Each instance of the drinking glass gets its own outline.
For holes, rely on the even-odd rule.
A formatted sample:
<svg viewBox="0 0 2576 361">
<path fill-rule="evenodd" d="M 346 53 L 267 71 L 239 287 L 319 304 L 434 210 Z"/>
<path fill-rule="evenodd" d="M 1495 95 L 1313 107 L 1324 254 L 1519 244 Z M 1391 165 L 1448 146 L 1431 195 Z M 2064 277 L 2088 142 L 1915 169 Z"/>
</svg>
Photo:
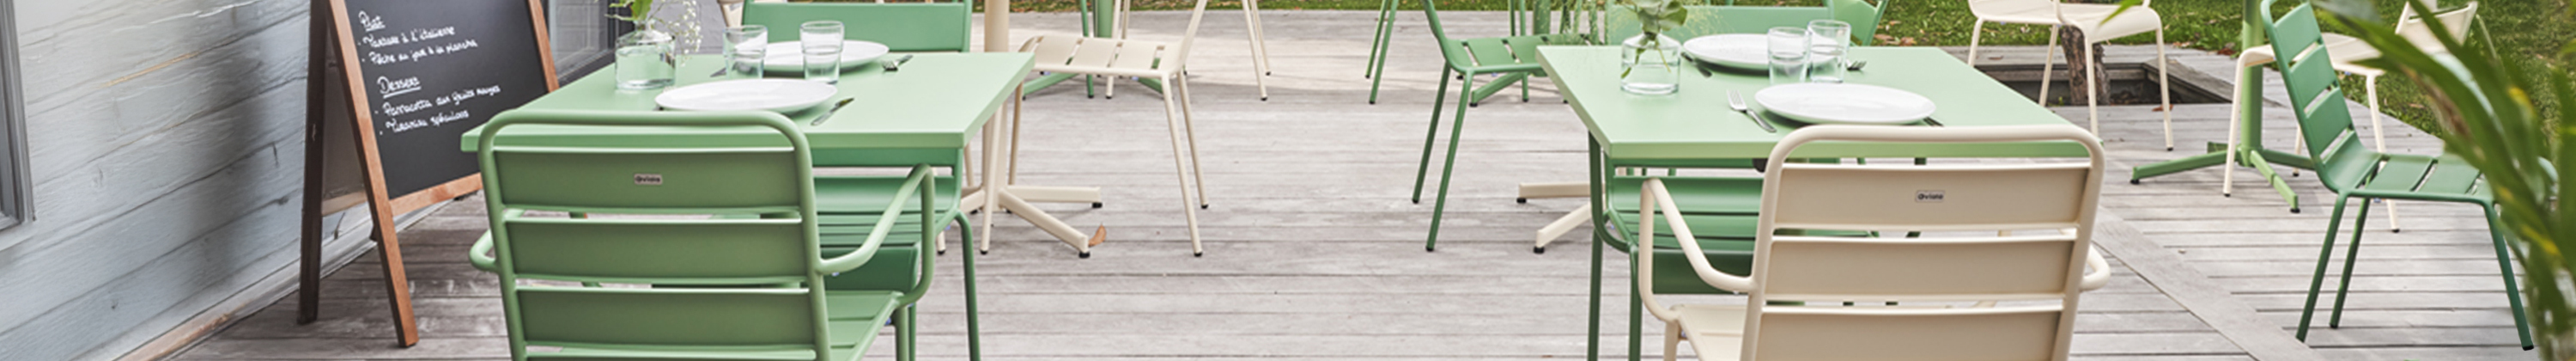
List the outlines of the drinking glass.
<svg viewBox="0 0 2576 361">
<path fill-rule="evenodd" d="M 1806 81 L 1810 40 L 1807 29 L 1795 27 L 1774 27 L 1769 30 L 1767 35 L 1768 43 L 1767 52 L 1769 60 L 1770 78 L 1772 84 L 1783 84 L 1800 83 Z"/>
<path fill-rule="evenodd" d="M 1846 69 L 1842 64 L 1848 48 L 1851 24 L 1834 20 L 1814 20 L 1808 23 L 1807 30 L 1810 35 L 1808 59 L 1810 66 L 1809 81 L 1821 83 L 1842 83 L 1846 76 Z"/>
<path fill-rule="evenodd" d="M 762 25 L 744 25 L 728 29 L 725 34 L 725 48 L 728 61 L 725 78 L 758 78 L 762 74 L 768 40 L 768 29 Z"/>
<path fill-rule="evenodd" d="M 806 80 L 828 83 L 836 83 L 839 76 L 839 61 L 843 52 L 844 31 L 843 22 L 828 20 L 804 22 L 801 27 L 800 44 L 803 55 L 803 67 Z"/>
</svg>

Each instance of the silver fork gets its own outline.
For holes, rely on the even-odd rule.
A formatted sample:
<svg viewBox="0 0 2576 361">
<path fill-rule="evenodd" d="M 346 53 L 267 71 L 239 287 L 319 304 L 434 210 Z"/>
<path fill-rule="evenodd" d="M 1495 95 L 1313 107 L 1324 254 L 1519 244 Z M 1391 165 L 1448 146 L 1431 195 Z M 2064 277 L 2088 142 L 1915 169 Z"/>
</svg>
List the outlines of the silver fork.
<svg viewBox="0 0 2576 361">
<path fill-rule="evenodd" d="M 1763 130 L 1769 133 L 1777 133 L 1777 129 L 1760 115 L 1750 109 L 1743 99 L 1738 91 L 1729 91 L 1729 97 L 1730 107 L 1734 110 L 1746 115 Z"/>
</svg>

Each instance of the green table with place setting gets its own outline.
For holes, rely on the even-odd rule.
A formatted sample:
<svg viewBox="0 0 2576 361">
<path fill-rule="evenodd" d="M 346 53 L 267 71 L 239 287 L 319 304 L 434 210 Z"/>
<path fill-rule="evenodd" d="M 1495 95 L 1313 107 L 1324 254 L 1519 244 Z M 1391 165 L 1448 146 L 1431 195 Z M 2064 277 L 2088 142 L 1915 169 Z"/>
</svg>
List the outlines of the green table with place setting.
<svg viewBox="0 0 2576 361">
<path fill-rule="evenodd" d="M 1672 94 L 1648 95 L 1623 90 L 1623 48 L 1614 46 L 1541 46 L 1537 50 L 1547 72 L 1587 127 L 1589 209 L 1612 211 L 1591 213 L 1593 229 L 1591 340 L 1600 340 L 1601 250 L 1606 241 L 1626 244 L 1630 253 L 1640 251 L 1636 243 L 1614 238 L 1617 210 L 1635 207 L 1636 198 L 1617 200 L 1610 194 L 1636 189 L 1612 183 L 1626 179 L 1612 170 L 1643 167 L 1702 168 L 1742 168 L 1769 156 L 1776 144 L 1796 129 L 1811 124 L 1878 124 L 1892 126 L 1970 127 L 2069 124 L 2067 120 L 1937 48 L 1854 47 L 1828 66 L 1847 68 L 1840 83 L 1774 82 L 1763 64 L 1738 61 L 1723 65 L 1681 60 Z M 1904 146 L 1904 157 L 2084 157 L 2090 153 L 2085 145 L 2063 141 Z M 1821 159 L 1891 157 L 1887 144 L 1839 142 L 1802 146 L 1796 156 Z M 1640 350 L 1641 313 L 1631 292 L 1630 355 L 1633 360 Z M 1709 199 L 1759 199 L 1759 178 L 1752 178 L 1748 195 L 1741 188 L 1709 193 Z M 1596 342 L 1590 348 L 1596 359 L 1599 347 Z M 1670 286 L 1659 280 L 1655 288 Z M 1720 56 L 1694 55 L 1715 60 Z"/>
</svg>

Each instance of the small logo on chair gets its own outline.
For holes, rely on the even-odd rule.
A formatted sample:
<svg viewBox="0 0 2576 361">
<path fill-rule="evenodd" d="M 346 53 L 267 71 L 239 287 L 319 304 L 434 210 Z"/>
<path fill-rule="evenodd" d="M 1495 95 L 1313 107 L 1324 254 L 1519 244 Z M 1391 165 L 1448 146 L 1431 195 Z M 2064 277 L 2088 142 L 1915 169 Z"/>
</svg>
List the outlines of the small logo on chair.
<svg viewBox="0 0 2576 361">
<path fill-rule="evenodd" d="M 650 186 L 655 186 L 662 185 L 663 181 L 663 175 L 655 173 L 637 173 L 633 175 L 633 181 L 635 185 Z"/>
<path fill-rule="evenodd" d="M 1919 203 L 1939 203 L 1945 201 L 1945 193 L 1941 190 L 1917 190 L 1915 197 L 1915 201 Z"/>
</svg>

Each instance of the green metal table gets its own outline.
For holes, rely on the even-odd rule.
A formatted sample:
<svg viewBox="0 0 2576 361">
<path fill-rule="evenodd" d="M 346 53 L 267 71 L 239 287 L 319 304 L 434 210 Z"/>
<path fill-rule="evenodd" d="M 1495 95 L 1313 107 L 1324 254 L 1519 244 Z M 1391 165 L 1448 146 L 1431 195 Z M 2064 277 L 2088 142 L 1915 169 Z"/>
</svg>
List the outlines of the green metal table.
<svg viewBox="0 0 2576 361">
<path fill-rule="evenodd" d="M 1769 84 L 1767 72 L 1718 71 L 1706 74 L 1685 68 L 1678 93 L 1658 96 L 1638 95 L 1620 91 L 1620 48 L 1604 46 L 1540 46 L 1542 64 L 1589 130 L 1587 179 L 1591 209 L 1610 209 L 1603 191 L 1613 168 L 1626 167 L 1716 167 L 1751 159 L 1767 159 L 1777 142 L 1802 123 L 1775 122 L 1781 133 L 1768 133 L 1728 106 L 1727 91 L 1738 91 L 1748 98 Z M 1866 70 L 1851 73 L 1846 83 L 1886 86 L 1916 93 L 1932 99 L 1939 108 L 1933 118 L 1951 127 L 2068 124 L 2072 123 L 1937 48 L 1860 47 L 1850 50 L 1849 57 L 1870 62 Z M 2085 157 L 2089 151 L 2083 145 L 2070 142 L 2030 142 L 2024 143 L 1939 145 L 1907 144 L 1907 157 Z M 1599 359 L 1601 259 L 1607 219 L 1599 212 L 1591 212 L 1593 229 L 1591 284 L 1592 306 L 1587 360 Z M 1797 156 L 1819 158 L 1890 157 L 1885 144 L 1849 142 L 1809 144 Z M 1630 292 L 1629 360 L 1641 358 L 1642 311 L 1640 299 Z M 1649 243 L 1632 241 L 1631 247 Z"/>
<path fill-rule="evenodd" d="M 987 145 L 995 144 L 998 133 L 980 132 L 1014 95 L 1024 75 L 1032 70 L 1034 57 L 1026 53 L 971 53 L 963 54 L 921 54 L 894 73 L 870 65 L 842 73 L 835 99 L 853 99 L 848 105 L 818 125 L 810 125 L 825 107 L 785 114 L 800 124 L 810 124 L 803 130 L 813 148 L 813 165 L 820 167 L 906 167 L 918 164 L 949 167 L 957 175 L 967 166 L 966 148 L 973 136 L 987 136 Z M 605 129 L 597 127 L 550 125 L 525 125 L 508 128 L 496 141 L 514 144 L 544 144 L 577 146 L 658 145 L 752 146 L 777 143 L 776 131 L 763 128 L 714 128 L 694 127 Z M 721 67 L 724 60 L 715 55 L 699 55 L 677 70 L 677 84 L 658 90 L 617 90 L 612 70 L 588 75 L 525 105 L 523 109 L 606 110 L 650 111 L 658 108 L 652 99 L 666 89 L 719 80 L 703 76 Z M 977 252 L 961 252 L 970 336 L 978 329 L 974 259 Z M 480 126 L 460 137 L 460 151 L 477 152 Z M 979 342 L 970 339 L 970 359 L 980 359 Z M 985 171 L 982 183 L 992 186 L 996 172 Z M 987 168 L 991 169 L 992 152 L 986 151 Z"/>
</svg>

